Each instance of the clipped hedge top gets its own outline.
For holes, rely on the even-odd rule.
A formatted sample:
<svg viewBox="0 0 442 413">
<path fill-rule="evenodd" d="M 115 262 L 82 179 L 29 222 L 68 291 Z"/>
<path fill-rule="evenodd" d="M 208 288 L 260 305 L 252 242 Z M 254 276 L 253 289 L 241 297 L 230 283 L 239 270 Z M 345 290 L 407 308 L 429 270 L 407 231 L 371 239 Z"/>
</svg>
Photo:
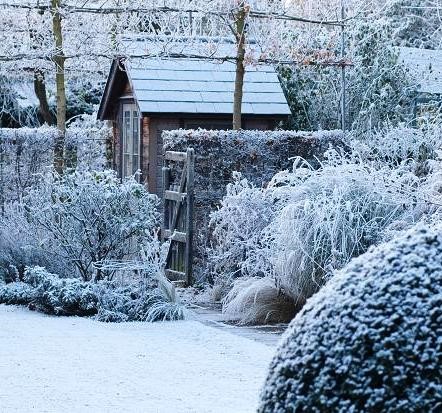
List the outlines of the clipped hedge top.
<svg viewBox="0 0 442 413">
<path fill-rule="evenodd" d="M 337 147 L 345 147 L 342 141 L 343 136 L 341 131 L 300 132 L 290 131 L 228 130 L 220 131 L 200 129 L 196 130 L 184 130 L 162 131 L 164 150 L 184 151 L 189 147 L 194 147 L 196 159 L 195 172 L 199 198 L 212 198 L 219 201 L 224 194 L 226 185 L 232 181 L 232 172 L 237 171 L 255 185 L 260 186 L 269 182 L 276 173 L 293 168 L 293 158 L 298 156 L 314 163 L 321 159 L 330 146 Z M 204 196 L 203 191 L 209 191 Z"/>
<path fill-rule="evenodd" d="M 285 335 L 272 362 L 267 380 L 261 395 L 260 412 L 429 412 L 442 410 L 442 225 L 435 229 L 419 227 L 400 238 L 371 250 L 353 261 L 333 278 L 322 290 L 309 300 L 304 308 L 293 321 Z"/>
<path fill-rule="evenodd" d="M 268 179 L 268 174 L 278 172 L 285 169 L 290 169 L 293 163 L 291 158 L 298 156 L 311 161 L 322 157 L 325 151 L 331 146 L 335 147 L 344 146 L 342 131 L 295 132 L 297 131 L 227 130 L 219 131 L 199 129 L 195 130 L 181 130 L 165 131 L 162 132 L 164 150 L 184 150 L 188 147 L 194 147 L 197 161 L 197 169 L 206 166 L 224 172 L 228 169 L 228 178 L 231 179 L 231 170 L 242 171 L 247 176 L 249 171 L 254 170 L 247 178 L 258 180 L 264 176 Z"/>
<path fill-rule="evenodd" d="M 207 130 L 203 129 L 191 130 L 178 129 L 180 130 L 163 131 L 162 134 L 165 148 L 168 149 L 174 146 L 191 141 L 196 142 L 201 141 L 205 142 L 209 141 L 214 142 L 235 144 L 241 142 L 248 145 L 258 146 L 262 144 L 267 145 L 289 139 L 295 139 L 299 141 L 306 140 L 341 140 L 343 136 L 342 131 L 338 130 L 326 131 L 316 131 L 312 132 L 281 130 L 274 131 L 262 130 L 241 130 L 237 131 L 233 130 Z"/>
</svg>

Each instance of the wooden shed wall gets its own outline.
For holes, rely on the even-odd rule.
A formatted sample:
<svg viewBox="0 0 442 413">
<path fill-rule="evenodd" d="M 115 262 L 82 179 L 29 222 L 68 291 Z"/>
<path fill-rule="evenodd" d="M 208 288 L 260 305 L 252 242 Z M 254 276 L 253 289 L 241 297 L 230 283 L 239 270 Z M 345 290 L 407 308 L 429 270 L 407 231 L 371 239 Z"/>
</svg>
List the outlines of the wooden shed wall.
<svg viewBox="0 0 442 413">
<path fill-rule="evenodd" d="M 161 173 L 163 160 L 162 157 L 162 141 L 161 134 L 163 130 L 172 130 L 180 128 L 180 120 L 176 118 L 156 118 L 143 115 L 142 122 L 142 180 L 148 187 L 150 192 L 161 195 L 162 190 L 161 181 L 162 177 Z"/>
<path fill-rule="evenodd" d="M 142 122 L 142 150 L 142 182 L 148 186 L 150 192 L 162 195 L 162 188 L 163 144 L 161 135 L 164 130 L 175 130 L 184 127 L 186 121 L 191 121 L 193 125 L 200 123 L 202 128 L 211 120 L 211 118 L 195 119 L 190 117 L 185 119 L 181 118 L 167 117 L 150 117 L 143 113 Z M 264 130 L 273 129 L 275 121 L 261 118 L 244 118 L 244 125 L 245 129 L 251 129 Z M 230 122 L 230 117 L 216 119 L 217 121 Z"/>
<path fill-rule="evenodd" d="M 162 189 L 162 146 L 163 144 L 161 135 L 164 130 L 173 130 L 181 128 L 185 128 L 187 123 L 192 125 L 192 127 L 211 128 L 213 124 L 222 124 L 224 128 L 231 123 L 231 116 L 213 116 L 197 117 L 193 115 L 163 116 L 153 116 L 143 113 L 140 120 L 141 140 L 141 180 L 148 188 L 150 192 L 161 195 Z M 123 86 L 118 105 L 114 109 L 112 124 L 114 141 L 113 144 L 113 167 L 121 176 L 121 136 L 122 108 L 122 103 L 135 103 L 129 83 Z M 243 116 L 243 124 L 245 129 L 269 130 L 275 128 L 275 120 L 270 118 L 263 118 Z"/>
</svg>

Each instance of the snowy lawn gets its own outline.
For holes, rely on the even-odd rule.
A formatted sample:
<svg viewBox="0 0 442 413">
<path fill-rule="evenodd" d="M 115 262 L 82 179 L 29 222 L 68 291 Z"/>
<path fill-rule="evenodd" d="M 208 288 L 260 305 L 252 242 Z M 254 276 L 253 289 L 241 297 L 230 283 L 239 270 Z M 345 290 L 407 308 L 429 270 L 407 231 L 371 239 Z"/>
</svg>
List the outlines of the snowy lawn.
<svg viewBox="0 0 442 413">
<path fill-rule="evenodd" d="M 209 412 L 238 413 L 255 411 L 261 386 L 264 380 L 268 365 L 275 349 L 266 345 L 191 321 L 149 324 L 144 323 L 106 324 L 80 318 L 50 317 L 20 308 L 0 305 L 0 412 L 7 412 L 184 412 Z"/>
</svg>

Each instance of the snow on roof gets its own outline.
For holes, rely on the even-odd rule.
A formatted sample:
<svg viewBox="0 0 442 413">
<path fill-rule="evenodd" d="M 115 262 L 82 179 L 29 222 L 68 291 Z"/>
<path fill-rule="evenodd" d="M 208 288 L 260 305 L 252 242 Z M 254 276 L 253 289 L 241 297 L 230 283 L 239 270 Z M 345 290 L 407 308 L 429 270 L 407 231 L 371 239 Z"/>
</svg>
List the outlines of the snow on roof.
<svg viewBox="0 0 442 413">
<path fill-rule="evenodd" d="M 412 72 L 418 82 L 420 87 L 419 91 L 423 93 L 436 94 L 442 94 L 442 50 L 432 50 L 402 47 L 399 50 L 399 61 L 403 62 Z"/>
<path fill-rule="evenodd" d="M 141 112 L 160 113 L 190 113 L 213 114 L 231 114 L 233 109 L 233 97 L 235 81 L 235 64 L 230 61 L 222 62 L 203 59 L 145 57 L 129 59 L 126 63 L 128 75 L 133 88 L 134 95 L 139 105 Z M 291 113 L 282 89 L 275 69 L 270 66 L 259 65 L 255 67 L 247 66 L 244 81 L 244 90 L 242 110 L 243 114 L 262 115 L 287 115 Z M 150 53 L 140 53 L 143 49 L 143 42 L 134 42 L 130 45 L 135 52 L 132 56 L 148 55 Z M 192 50 L 193 55 L 202 56 L 201 50 Z"/>
</svg>

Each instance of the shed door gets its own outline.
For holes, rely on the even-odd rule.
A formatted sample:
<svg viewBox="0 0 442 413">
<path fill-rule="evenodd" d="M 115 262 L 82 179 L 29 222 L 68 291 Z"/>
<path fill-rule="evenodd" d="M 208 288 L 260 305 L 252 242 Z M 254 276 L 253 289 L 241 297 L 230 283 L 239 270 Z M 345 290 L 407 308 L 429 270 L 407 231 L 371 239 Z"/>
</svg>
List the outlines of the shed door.
<svg viewBox="0 0 442 413">
<path fill-rule="evenodd" d="M 122 107 L 123 110 L 122 123 L 122 178 L 134 175 L 140 168 L 140 122 L 139 113 L 136 105 L 132 104 L 123 104 Z"/>
</svg>

